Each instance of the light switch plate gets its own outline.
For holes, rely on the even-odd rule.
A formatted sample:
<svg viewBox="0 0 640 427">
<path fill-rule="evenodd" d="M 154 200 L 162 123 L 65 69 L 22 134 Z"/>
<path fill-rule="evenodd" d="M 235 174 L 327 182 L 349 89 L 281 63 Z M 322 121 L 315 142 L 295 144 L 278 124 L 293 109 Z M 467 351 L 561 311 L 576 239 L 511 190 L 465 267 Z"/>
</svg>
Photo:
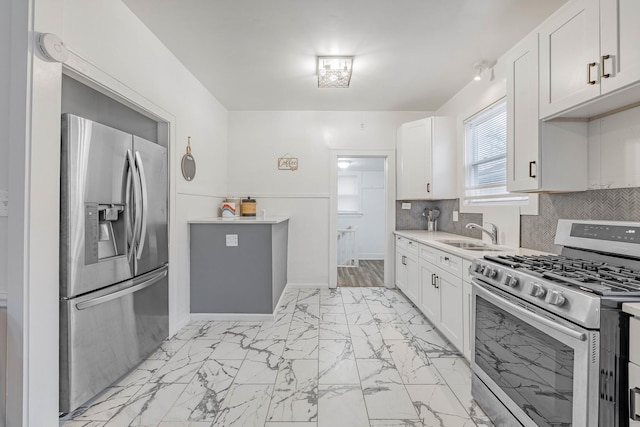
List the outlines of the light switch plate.
<svg viewBox="0 0 640 427">
<path fill-rule="evenodd" d="M 458 216 L 459 212 L 457 211 L 453 211 L 453 213 L 452 218 L 453 222 L 457 222 L 459 219 L 459 214 Z"/>
<path fill-rule="evenodd" d="M 4 190 L 0 190 L 0 217 L 8 217 L 8 208 L 9 198 L 8 191 Z"/>
<path fill-rule="evenodd" d="M 411 203 L 402 203 L 402 209 L 405 210 L 410 210 L 411 208 Z"/>
<path fill-rule="evenodd" d="M 238 245 L 238 235 L 236 234 L 227 234 L 226 237 L 226 246 L 229 247 L 237 247 Z"/>
</svg>

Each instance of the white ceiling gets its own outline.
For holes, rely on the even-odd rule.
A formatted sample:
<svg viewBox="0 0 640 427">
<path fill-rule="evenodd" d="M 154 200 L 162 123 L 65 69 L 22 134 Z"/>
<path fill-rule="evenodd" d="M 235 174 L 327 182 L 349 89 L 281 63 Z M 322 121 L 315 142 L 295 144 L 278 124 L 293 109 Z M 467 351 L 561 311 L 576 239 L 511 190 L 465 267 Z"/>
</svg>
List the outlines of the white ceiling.
<svg viewBox="0 0 640 427">
<path fill-rule="evenodd" d="M 435 111 L 474 77 L 473 65 L 480 60 L 496 60 L 567 0 L 206 0 L 122 0 L 228 110 L 306 110 Z M 335 55 L 355 55 L 351 87 L 347 89 L 317 89 L 316 55 Z"/>
</svg>

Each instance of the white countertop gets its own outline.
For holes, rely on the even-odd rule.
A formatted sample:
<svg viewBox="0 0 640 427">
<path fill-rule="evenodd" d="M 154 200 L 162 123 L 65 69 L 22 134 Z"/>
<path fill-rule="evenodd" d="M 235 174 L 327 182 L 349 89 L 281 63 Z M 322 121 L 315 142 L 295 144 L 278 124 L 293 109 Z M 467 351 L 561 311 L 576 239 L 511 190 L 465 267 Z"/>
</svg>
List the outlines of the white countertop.
<svg viewBox="0 0 640 427">
<path fill-rule="evenodd" d="M 497 251 L 467 250 L 459 248 L 441 242 L 438 240 L 459 240 L 473 242 L 482 242 L 481 240 L 455 234 L 438 231 L 434 232 L 423 230 L 396 230 L 394 234 L 434 247 L 469 260 L 480 258 L 486 255 L 547 255 L 548 253 L 525 248 L 514 248 L 498 245 L 493 247 L 503 248 L 503 251 Z"/>
<path fill-rule="evenodd" d="M 624 312 L 628 313 L 634 316 L 640 317 L 640 303 L 624 303 L 622 307 Z"/>
<path fill-rule="evenodd" d="M 197 219 L 193 219 L 186 221 L 190 224 L 276 224 L 284 222 L 290 219 L 289 217 L 281 216 L 269 216 L 265 217 L 259 216 L 253 217 L 243 216 L 238 216 L 233 218 L 227 218 L 217 217 Z"/>
</svg>

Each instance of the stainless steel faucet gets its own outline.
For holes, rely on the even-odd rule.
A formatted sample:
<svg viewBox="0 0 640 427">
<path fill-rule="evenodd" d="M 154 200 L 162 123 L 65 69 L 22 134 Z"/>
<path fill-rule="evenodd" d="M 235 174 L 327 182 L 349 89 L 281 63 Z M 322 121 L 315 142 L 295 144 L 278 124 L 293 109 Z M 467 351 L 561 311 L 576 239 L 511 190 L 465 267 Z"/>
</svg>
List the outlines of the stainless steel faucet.
<svg viewBox="0 0 640 427">
<path fill-rule="evenodd" d="M 497 245 L 498 243 L 498 230 L 496 225 L 491 223 L 486 222 L 488 223 L 487 224 L 491 225 L 491 231 L 490 231 L 475 223 L 470 223 L 466 224 L 465 228 L 470 229 L 476 228 L 480 230 L 490 236 L 492 241 L 492 244 Z"/>
</svg>

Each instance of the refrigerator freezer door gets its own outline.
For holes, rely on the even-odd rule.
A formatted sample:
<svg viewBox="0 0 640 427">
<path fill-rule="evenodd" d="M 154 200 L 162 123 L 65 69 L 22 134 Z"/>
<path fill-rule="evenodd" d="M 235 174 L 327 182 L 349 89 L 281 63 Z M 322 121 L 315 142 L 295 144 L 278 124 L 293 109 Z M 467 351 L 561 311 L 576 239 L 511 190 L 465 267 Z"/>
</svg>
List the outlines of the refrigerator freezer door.
<svg viewBox="0 0 640 427">
<path fill-rule="evenodd" d="M 103 390 L 152 353 L 168 335 L 168 291 L 167 266 L 148 274 L 123 283 L 70 300 L 60 300 L 60 411 L 66 413 L 71 412 Z"/>
<path fill-rule="evenodd" d="M 127 175 L 131 168 L 126 152 L 132 148 L 133 135 L 66 113 L 62 119 L 61 162 L 60 287 L 60 297 L 69 298 L 132 278 L 133 269 L 128 259 L 127 230 L 131 228 L 129 217 L 130 207 L 126 197 Z"/>
<path fill-rule="evenodd" d="M 167 161 L 167 150 L 161 146 L 135 136 L 133 144 L 136 164 L 142 190 L 142 226 L 136 238 L 137 242 L 135 256 L 136 265 L 135 276 L 155 269 L 168 262 L 168 213 L 168 203 L 167 192 L 168 184 Z"/>
</svg>

